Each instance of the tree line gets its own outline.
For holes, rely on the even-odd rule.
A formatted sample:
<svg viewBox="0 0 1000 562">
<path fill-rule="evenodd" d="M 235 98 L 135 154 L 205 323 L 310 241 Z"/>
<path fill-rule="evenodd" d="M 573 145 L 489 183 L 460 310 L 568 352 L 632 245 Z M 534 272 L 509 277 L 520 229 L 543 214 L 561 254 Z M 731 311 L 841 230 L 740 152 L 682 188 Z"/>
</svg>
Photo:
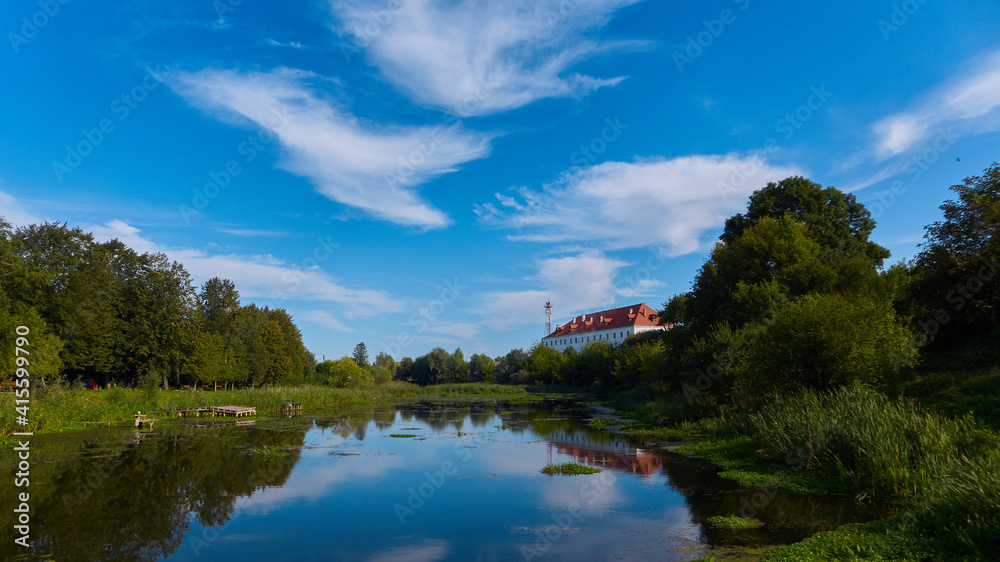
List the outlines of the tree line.
<svg viewBox="0 0 1000 562">
<path fill-rule="evenodd" d="M 687 292 L 668 298 L 659 314 L 660 322 L 675 325 L 671 330 L 641 333 L 618 345 L 598 341 L 581 351 L 560 352 L 540 344 L 495 358 L 490 381 L 507 384 L 552 384 L 633 390 L 640 395 L 660 397 L 664 416 L 679 418 L 711 413 L 723 406 L 748 407 L 768 393 L 806 389 L 827 390 L 857 381 L 885 389 L 896 388 L 929 372 L 996 367 L 1000 362 L 1000 237 L 1000 165 L 994 164 L 982 174 L 950 188 L 956 197 L 942 204 L 943 219 L 928 226 L 918 257 L 887 266 L 889 251 L 869 239 L 876 225 L 869 211 L 853 195 L 796 176 L 767 185 L 750 196 L 746 211 L 728 218 L 723 232 Z M 397 368 L 397 378 L 422 384 L 476 380 L 481 376 L 463 365 L 460 350 L 451 355 L 439 348 L 415 360 L 404 358 Z"/>
<path fill-rule="evenodd" d="M 58 378 L 92 379 L 97 383 L 133 386 L 201 384 L 253 386 L 305 380 L 312 372 L 315 360 L 302 343 L 301 334 L 287 311 L 240 304 L 236 286 L 229 280 L 214 277 L 196 291 L 184 266 L 157 252 L 138 253 L 116 239 L 100 244 L 90 233 L 55 222 L 15 228 L 0 217 L 0 356 L 11 357 L 16 326 L 29 327 L 30 373 L 41 382 Z M 2 364 L 0 373 L 5 379 L 13 373 L 14 365 Z"/>
</svg>

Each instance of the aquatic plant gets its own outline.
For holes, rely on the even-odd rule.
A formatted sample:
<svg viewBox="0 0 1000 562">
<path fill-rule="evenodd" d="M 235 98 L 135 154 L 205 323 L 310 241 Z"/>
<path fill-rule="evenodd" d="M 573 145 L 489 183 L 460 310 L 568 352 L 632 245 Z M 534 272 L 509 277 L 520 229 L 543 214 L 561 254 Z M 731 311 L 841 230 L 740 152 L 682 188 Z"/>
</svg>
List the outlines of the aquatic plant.
<svg viewBox="0 0 1000 562">
<path fill-rule="evenodd" d="M 548 475 L 554 475 L 558 474 L 565 475 L 576 475 L 593 474 L 601 472 L 601 470 L 596 468 L 583 465 L 576 463 L 563 463 L 561 464 L 551 464 L 541 469 L 541 473 Z"/>
</svg>

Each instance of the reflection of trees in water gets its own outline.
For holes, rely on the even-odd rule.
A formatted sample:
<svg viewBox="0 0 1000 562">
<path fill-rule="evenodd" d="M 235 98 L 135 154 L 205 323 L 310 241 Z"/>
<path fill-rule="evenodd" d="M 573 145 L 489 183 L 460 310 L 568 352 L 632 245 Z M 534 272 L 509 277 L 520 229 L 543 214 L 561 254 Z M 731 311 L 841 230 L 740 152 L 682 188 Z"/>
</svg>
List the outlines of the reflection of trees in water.
<svg viewBox="0 0 1000 562">
<path fill-rule="evenodd" d="M 669 479 L 668 485 L 681 492 L 694 521 L 702 526 L 704 538 L 709 544 L 783 544 L 800 540 L 822 530 L 829 530 L 847 523 L 864 522 L 887 516 L 892 511 L 885 505 L 859 504 L 849 497 L 800 495 L 742 488 L 735 482 L 717 476 L 718 468 L 704 460 L 674 454 L 664 457 L 663 470 Z M 734 531 L 712 527 L 705 522 L 709 516 L 746 516 L 766 522 L 766 528 Z"/>
<path fill-rule="evenodd" d="M 42 462 L 44 445 L 33 451 L 31 502 L 33 512 L 31 534 L 37 554 L 48 553 L 61 560 L 153 560 L 171 554 L 179 547 L 192 514 L 205 526 L 225 525 L 233 512 L 237 498 L 251 495 L 256 489 L 283 485 L 299 456 L 299 450 L 289 450 L 285 457 L 264 457 L 246 454 L 246 449 L 233 447 L 234 443 L 254 447 L 267 445 L 285 447 L 303 445 L 303 433 L 246 428 L 191 430 L 164 425 L 158 427 L 158 436 L 131 443 L 102 458 L 85 458 L 77 455 L 57 463 Z M 6 524 L 0 534 L 0 558 L 11 559 L 4 551 L 13 547 L 12 528 Z M 0 493 L 4 505 L 13 505 L 15 490 L 6 485 Z"/>
</svg>

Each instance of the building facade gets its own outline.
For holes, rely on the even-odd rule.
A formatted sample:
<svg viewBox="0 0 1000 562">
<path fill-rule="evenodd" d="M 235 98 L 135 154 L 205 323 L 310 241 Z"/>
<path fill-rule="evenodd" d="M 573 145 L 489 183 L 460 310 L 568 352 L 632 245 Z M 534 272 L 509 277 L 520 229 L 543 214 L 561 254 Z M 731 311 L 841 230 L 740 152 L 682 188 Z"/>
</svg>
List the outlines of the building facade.
<svg viewBox="0 0 1000 562">
<path fill-rule="evenodd" d="M 561 351 L 571 348 L 580 351 L 590 344 L 599 341 L 605 341 L 611 344 L 619 344 L 632 335 L 646 331 L 670 329 L 670 325 L 658 326 L 657 312 L 644 303 L 613 309 L 578 316 L 566 324 L 558 325 L 555 330 L 541 341 L 542 345 Z"/>
</svg>

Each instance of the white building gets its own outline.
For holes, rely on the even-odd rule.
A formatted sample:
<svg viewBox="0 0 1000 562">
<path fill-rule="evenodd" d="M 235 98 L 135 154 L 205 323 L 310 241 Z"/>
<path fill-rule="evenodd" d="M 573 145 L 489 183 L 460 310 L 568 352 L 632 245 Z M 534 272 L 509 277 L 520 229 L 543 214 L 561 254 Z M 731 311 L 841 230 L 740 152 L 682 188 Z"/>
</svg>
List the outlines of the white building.
<svg viewBox="0 0 1000 562">
<path fill-rule="evenodd" d="M 579 316 L 562 325 L 557 325 L 556 329 L 542 340 L 541 344 L 563 352 L 570 348 L 580 351 L 590 344 L 599 341 L 605 341 L 611 344 L 619 344 L 631 335 L 647 331 L 670 329 L 670 325 L 658 326 L 657 312 L 644 303 L 636 305 L 618 308 Z"/>
</svg>

